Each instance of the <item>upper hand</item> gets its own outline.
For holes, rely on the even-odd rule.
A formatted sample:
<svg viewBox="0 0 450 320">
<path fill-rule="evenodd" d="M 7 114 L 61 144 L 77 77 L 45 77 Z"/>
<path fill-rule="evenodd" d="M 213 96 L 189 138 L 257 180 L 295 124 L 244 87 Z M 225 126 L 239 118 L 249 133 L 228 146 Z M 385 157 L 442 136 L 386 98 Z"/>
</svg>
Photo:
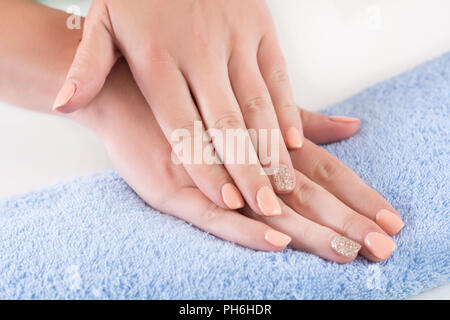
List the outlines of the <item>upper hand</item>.
<svg viewBox="0 0 450 320">
<path fill-rule="evenodd" d="M 172 133 L 178 129 L 187 129 L 193 137 L 194 121 L 202 121 L 207 129 L 267 129 L 277 133 L 280 142 L 267 147 L 267 155 L 279 154 L 279 175 L 286 174 L 285 183 L 277 183 L 278 179 L 261 174 L 261 156 L 255 164 L 237 165 L 222 156 L 224 165 L 195 165 L 184 163 L 184 167 L 200 190 L 213 202 L 224 209 L 242 209 L 245 200 L 254 211 L 263 216 L 277 215 L 281 213 L 274 190 L 280 194 L 291 192 L 296 184 L 296 177 L 288 149 L 299 149 L 303 143 L 302 121 L 295 105 L 286 70 L 284 59 L 277 40 L 271 16 L 264 2 L 259 0 L 149 0 L 94 0 L 85 24 L 83 37 L 65 83 L 56 99 L 54 108 L 63 112 L 69 112 L 83 107 L 97 95 L 103 86 L 106 77 L 119 56 L 124 55 L 138 84 L 167 140 L 173 144 Z M 253 157 L 257 151 L 257 140 L 246 139 L 246 149 Z M 214 141 L 217 154 L 223 156 L 229 149 L 222 150 Z"/>
</svg>

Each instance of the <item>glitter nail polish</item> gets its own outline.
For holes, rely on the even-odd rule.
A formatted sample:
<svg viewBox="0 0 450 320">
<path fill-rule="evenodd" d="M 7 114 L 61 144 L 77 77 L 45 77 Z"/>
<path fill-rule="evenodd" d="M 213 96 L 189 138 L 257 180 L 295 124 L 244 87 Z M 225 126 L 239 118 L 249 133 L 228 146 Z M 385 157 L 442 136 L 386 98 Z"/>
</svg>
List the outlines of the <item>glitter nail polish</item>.
<svg viewBox="0 0 450 320">
<path fill-rule="evenodd" d="M 282 164 L 274 170 L 273 180 L 274 186 L 277 191 L 289 191 L 293 190 L 294 186 L 294 181 L 290 171 L 288 167 L 287 166 Z"/>
<path fill-rule="evenodd" d="M 345 257 L 353 258 L 357 256 L 360 249 L 361 249 L 361 245 L 358 243 L 345 237 L 338 235 L 337 235 L 332 238 L 331 242 L 331 246 L 334 251 L 341 255 Z"/>
</svg>

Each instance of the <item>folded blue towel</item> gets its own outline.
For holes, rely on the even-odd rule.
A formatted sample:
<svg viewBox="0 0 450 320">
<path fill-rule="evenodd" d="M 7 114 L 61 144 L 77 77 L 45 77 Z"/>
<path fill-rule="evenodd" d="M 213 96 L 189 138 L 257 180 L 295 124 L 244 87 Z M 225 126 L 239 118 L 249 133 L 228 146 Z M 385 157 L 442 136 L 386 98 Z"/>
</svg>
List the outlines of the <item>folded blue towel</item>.
<svg viewBox="0 0 450 320">
<path fill-rule="evenodd" d="M 170 216 L 151 210 L 114 171 L 80 178 L 21 196 L 0 200 L 0 299 L 77 298 L 156 298 L 160 299 L 215 298 L 295 299 L 384 298 L 403 298 L 450 281 L 450 225 L 449 208 L 450 182 L 450 53 L 401 75 L 386 81 L 326 110 L 329 114 L 343 114 L 362 118 L 362 128 L 355 137 L 326 147 L 385 197 L 402 215 L 406 225 L 399 235 L 394 237 L 398 248 L 390 259 L 381 263 L 372 263 L 361 257 L 348 265 L 338 265 L 309 254 L 288 249 L 280 253 L 257 252 L 218 239 Z"/>
</svg>

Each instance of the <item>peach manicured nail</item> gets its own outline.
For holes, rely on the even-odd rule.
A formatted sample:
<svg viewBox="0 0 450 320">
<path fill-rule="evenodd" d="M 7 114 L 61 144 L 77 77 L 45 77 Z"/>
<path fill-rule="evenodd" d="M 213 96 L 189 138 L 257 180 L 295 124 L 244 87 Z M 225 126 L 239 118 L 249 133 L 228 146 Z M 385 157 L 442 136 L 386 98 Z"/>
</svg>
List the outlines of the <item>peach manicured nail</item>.
<svg viewBox="0 0 450 320">
<path fill-rule="evenodd" d="M 68 103 L 72 98 L 74 95 L 76 91 L 76 85 L 71 81 L 67 80 L 59 92 L 57 96 L 53 105 L 53 110 L 56 110 L 61 107 Z"/>
<path fill-rule="evenodd" d="M 404 227 L 404 223 L 400 217 L 394 213 L 388 210 L 384 209 L 381 209 L 376 215 L 376 223 L 386 232 L 391 235 L 395 235 L 396 234 Z"/>
<path fill-rule="evenodd" d="M 372 232 L 367 234 L 364 241 L 365 244 L 371 253 L 380 259 L 384 260 L 388 258 L 396 248 L 396 244 L 394 242 L 390 237 L 380 233 L 376 232 Z"/>
<path fill-rule="evenodd" d="M 266 241 L 274 246 L 279 247 L 285 247 L 290 243 L 291 239 L 292 238 L 280 232 L 273 230 L 267 230 L 265 234 L 265 239 Z"/>
<path fill-rule="evenodd" d="M 329 116 L 329 120 L 337 122 L 346 123 L 360 123 L 360 120 L 356 118 L 343 116 Z"/>
<path fill-rule="evenodd" d="M 264 186 L 258 190 L 256 198 L 257 198 L 257 202 L 259 207 L 261 211 L 265 216 L 269 216 L 280 215 L 281 213 L 281 207 L 280 205 L 277 197 L 271 188 L 267 186 Z"/>
<path fill-rule="evenodd" d="M 221 190 L 223 200 L 228 207 L 233 210 L 241 208 L 244 206 L 244 201 L 239 191 L 234 185 L 230 183 L 225 183 L 227 184 L 224 184 Z"/>
<path fill-rule="evenodd" d="M 302 147 L 304 138 L 303 137 L 300 132 L 296 127 L 290 127 L 287 131 L 285 135 L 287 146 L 288 148 L 297 149 Z"/>
</svg>

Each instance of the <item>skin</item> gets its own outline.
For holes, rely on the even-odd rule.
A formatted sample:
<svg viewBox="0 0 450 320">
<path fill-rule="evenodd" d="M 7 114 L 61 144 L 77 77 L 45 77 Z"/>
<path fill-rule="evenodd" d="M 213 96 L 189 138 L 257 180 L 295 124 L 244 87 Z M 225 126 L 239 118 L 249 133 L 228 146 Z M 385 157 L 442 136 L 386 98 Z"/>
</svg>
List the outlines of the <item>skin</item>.
<svg viewBox="0 0 450 320">
<path fill-rule="evenodd" d="M 264 238 L 267 230 L 276 230 L 290 236 L 292 248 L 313 253 L 323 258 L 345 264 L 353 260 L 339 255 L 331 249 L 329 242 L 334 235 L 339 234 L 364 245 L 364 236 L 373 231 L 386 234 L 374 221 L 376 212 L 385 208 L 398 214 L 381 196 L 367 185 L 352 171 L 337 159 L 315 144 L 336 141 L 353 135 L 358 130 L 358 124 L 333 122 L 326 116 L 299 110 L 301 115 L 306 139 L 303 147 L 290 153 L 298 184 L 292 192 L 281 196 L 282 215 L 264 218 L 248 206 L 239 211 L 225 209 L 212 202 L 201 190 L 184 167 L 171 162 L 171 148 L 152 111 L 138 87 L 126 62 L 121 58 L 114 66 L 101 91 L 87 106 L 66 116 L 92 130 L 102 139 L 117 169 L 130 186 L 152 207 L 182 219 L 218 237 L 256 250 L 275 251 L 285 249 L 270 244 Z M 51 102 L 58 89 L 65 80 L 65 72 L 69 67 L 81 36 L 80 30 L 68 30 L 64 28 L 67 14 L 24 0 L 0 0 L 0 47 L 3 56 L 0 62 L 0 99 L 16 105 L 42 112 L 52 113 Z M 359 253 L 372 261 L 381 261 L 363 247 Z M 16 16 L 21 16 L 27 23 L 22 23 Z M 9 30 L 14 30 L 13 37 Z"/>
<path fill-rule="evenodd" d="M 86 22 L 84 36 L 67 76 L 67 82 L 76 84 L 76 92 L 69 102 L 56 109 L 62 112 L 70 112 L 86 105 L 101 89 L 104 81 L 117 58 L 123 55 L 129 63 L 132 73 L 166 138 L 174 146 L 176 142 L 171 138 L 174 131 L 181 128 L 186 129 L 194 136 L 194 121 L 203 122 L 205 129 L 232 130 L 263 129 L 276 130 L 280 143 L 267 146 L 268 155 L 279 154 L 279 163 L 287 166 L 295 181 L 294 169 L 283 137 L 293 126 L 302 137 L 302 123 L 295 105 L 284 62 L 270 13 L 264 1 L 256 0 L 148 0 L 94 0 Z M 241 165 L 222 157 L 223 165 L 195 165 L 184 163 L 184 167 L 201 191 L 215 203 L 223 208 L 228 208 L 221 197 L 221 187 L 227 183 L 236 185 L 246 202 L 257 213 L 264 214 L 258 205 L 257 193 L 263 186 L 273 190 L 269 176 L 260 174 L 263 166 L 260 162 Z M 257 139 L 246 139 L 246 150 L 257 159 Z M 220 157 L 230 150 L 224 149 L 214 139 L 213 146 Z M 292 190 L 274 190 L 281 194 Z"/>
</svg>

